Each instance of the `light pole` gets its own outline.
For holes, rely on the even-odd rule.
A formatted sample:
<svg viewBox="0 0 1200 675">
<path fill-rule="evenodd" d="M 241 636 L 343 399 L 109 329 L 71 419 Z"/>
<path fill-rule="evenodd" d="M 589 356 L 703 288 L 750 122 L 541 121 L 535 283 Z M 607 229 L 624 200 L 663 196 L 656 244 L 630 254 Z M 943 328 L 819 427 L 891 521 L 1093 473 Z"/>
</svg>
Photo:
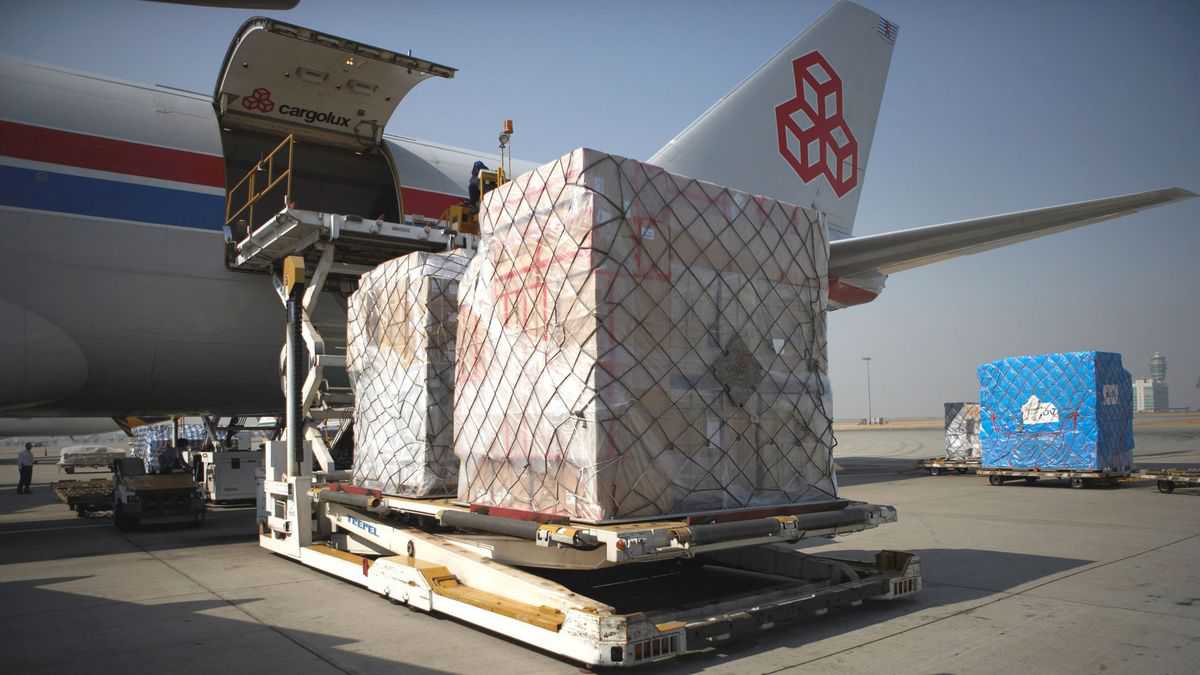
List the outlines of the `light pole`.
<svg viewBox="0 0 1200 675">
<path fill-rule="evenodd" d="M 872 424 L 873 420 L 873 416 L 871 398 L 870 364 L 872 357 L 865 356 L 861 359 L 866 362 L 867 383 L 868 403 L 868 424 Z"/>
</svg>

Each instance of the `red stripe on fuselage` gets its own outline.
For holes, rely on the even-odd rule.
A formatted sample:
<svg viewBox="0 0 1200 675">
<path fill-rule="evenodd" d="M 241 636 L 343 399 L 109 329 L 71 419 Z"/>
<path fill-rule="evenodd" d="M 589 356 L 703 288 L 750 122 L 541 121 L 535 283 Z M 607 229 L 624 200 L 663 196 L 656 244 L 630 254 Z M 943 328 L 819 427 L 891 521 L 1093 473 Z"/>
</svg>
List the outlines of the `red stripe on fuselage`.
<svg viewBox="0 0 1200 675">
<path fill-rule="evenodd" d="M 845 306 L 849 306 L 867 303 L 875 299 L 879 294 L 846 283 L 835 277 L 830 277 L 829 282 L 829 302 Z"/>
<path fill-rule="evenodd" d="M 464 197 L 410 187 L 402 186 L 401 188 L 404 212 L 408 214 L 414 214 L 436 219 L 440 217 L 447 207 L 464 202 Z"/>
<path fill-rule="evenodd" d="M 222 157 L 121 140 L 117 140 L 15 122 L 0 120 L 0 154 L 22 159 L 177 182 L 225 188 L 224 161 Z M 438 219 L 448 207 L 462 202 L 465 197 L 404 186 L 402 192 L 405 212 Z"/>
<path fill-rule="evenodd" d="M 84 134 L 0 120 L 0 154 L 28 160 L 172 181 L 224 188 L 224 162 L 222 157 L 121 140 L 117 140 Z"/>
</svg>

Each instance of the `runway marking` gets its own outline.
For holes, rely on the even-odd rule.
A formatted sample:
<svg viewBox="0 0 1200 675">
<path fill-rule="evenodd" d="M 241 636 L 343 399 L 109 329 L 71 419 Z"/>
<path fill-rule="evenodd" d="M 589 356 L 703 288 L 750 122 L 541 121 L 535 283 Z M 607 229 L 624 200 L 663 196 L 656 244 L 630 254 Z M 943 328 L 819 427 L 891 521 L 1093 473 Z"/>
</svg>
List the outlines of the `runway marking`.
<svg viewBox="0 0 1200 675">
<path fill-rule="evenodd" d="M 1098 603 L 1043 596 L 1031 595 L 1030 597 L 1048 601 L 1106 609 L 1117 610 L 1190 621 L 1200 621 L 1200 619 L 1171 613 Z M 943 582 L 930 582 L 930 585 L 984 592 L 990 594 L 1004 594 L 1010 597 L 1015 597 L 1024 593 L 1024 591 L 1018 592 L 1000 591 L 981 587 Z"/>
<path fill-rule="evenodd" d="M 996 592 L 1000 596 L 939 618 L 892 633 L 800 662 L 765 672 L 761 675 L 772 675 L 804 666 L 842 654 L 948 620 L 1000 602 L 1024 595 L 1044 587 L 1075 576 L 1122 562 L 1167 548 L 1200 537 L 1200 533 L 1181 538 L 1110 561 L 1084 567 L 1073 572 L 1054 577 L 1043 582 L 1014 593 Z M 1058 599 L 1030 596 L 1045 600 L 1057 601 Z M 1141 610 L 1128 610 L 1136 612 Z"/>
<path fill-rule="evenodd" d="M 244 615 L 256 623 L 270 630 L 332 668 L 346 675 L 352 675 L 352 671 L 345 669 L 329 658 L 290 635 L 281 628 L 266 622 L 253 615 L 239 603 L 232 602 L 223 595 L 141 545 L 126 535 L 122 534 L 123 538 L 130 544 L 155 560 L 187 579 L 227 605 L 237 612 Z"/>
</svg>

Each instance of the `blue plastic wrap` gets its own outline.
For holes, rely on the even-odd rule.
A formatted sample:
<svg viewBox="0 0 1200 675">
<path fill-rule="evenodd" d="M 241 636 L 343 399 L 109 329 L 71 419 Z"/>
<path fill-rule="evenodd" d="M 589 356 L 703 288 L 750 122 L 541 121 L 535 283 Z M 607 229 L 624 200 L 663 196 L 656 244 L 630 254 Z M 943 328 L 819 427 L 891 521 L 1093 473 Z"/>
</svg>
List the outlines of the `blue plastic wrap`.
<svg viewBox="0 0 1200 675">
<path fill-rule="evenodd" d="M 1123 369 L 1120 354 L 1101 352 L 1074 352 L 1012 357 L 979 366 L 977 371 L 980 384 L 982 465 L 986 468 L 1091 470 L 1126 471 L 1131 469 L 1134 444 L 1132 424 L 1132 386 L 1130 374 Z"/>
</svg>

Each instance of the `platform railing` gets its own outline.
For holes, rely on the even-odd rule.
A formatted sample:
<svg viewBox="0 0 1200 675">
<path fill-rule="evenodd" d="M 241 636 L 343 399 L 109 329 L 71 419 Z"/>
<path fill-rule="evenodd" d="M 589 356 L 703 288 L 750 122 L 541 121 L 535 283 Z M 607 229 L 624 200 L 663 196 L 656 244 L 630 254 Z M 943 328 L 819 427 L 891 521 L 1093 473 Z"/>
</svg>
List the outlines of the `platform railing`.
<svg viewBox="0 0 1200 675">
<path fill-rule="evenodd" d="M 227 191 L 225 225 L 230 226 L 247 211 L 247 234 L 254 225 L 254 205 L 265 196 L 286 180 L 283 202 L 284 209 L 291 205 L 292 188 L 294 136 L 289 134 L 284 140 L 254 165 L 240 181 Z M 286 168 L 276 176 L 275 167 L 275 160 L 286 147 Z M 245 187 L 246 201 L 235 211 L 233 210 L 235 198 L 241 191 Z M 265 185 L 261 190 L 257 189 L 257 174 L 266 172 Z"/>
</svg>

